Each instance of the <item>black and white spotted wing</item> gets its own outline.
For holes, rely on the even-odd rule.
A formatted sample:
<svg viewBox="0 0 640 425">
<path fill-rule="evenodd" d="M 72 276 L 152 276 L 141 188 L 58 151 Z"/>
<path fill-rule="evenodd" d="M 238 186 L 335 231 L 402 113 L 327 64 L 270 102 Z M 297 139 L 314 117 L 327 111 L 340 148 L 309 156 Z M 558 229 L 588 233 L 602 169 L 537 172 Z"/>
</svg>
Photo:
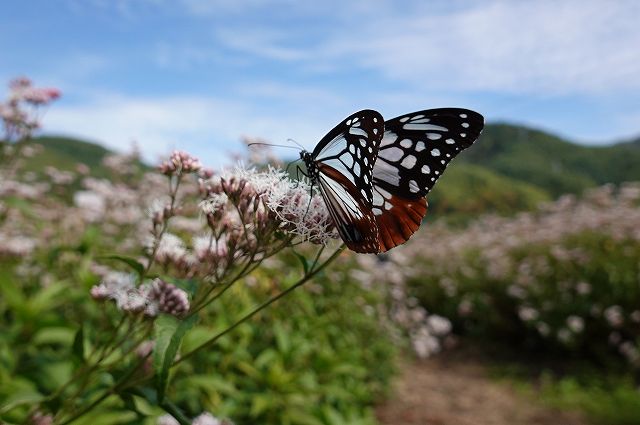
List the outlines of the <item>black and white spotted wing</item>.
<svg viewBox="0 0 640 425">
<path fill-rule="evenodd" d="M 483 129 L 484 119 L 479 113 L 470 110 L 455 108 L 441 108 L 420 111 L 400 116 L 385 122 L 385 130 L 373 172 L 373 185 L 374 195 L 372 209 L 379 229 L 381 251 L 385 251 L 405 242 L 419 227 L 427 209 L 427 204 L 424 196 L 430 191 L 449 163 L 456 155 L 476 141 Z"/>
<path fill-rule="evenodd" d="M 349 248 L 357 252 L 378 252 L 379 248 L 376 221 L 371 209 L 373 198 L 373 171 L 384 130 L 384 119 L 378 112 L 371 110 L 364 110 L 352 114 L 323 137 L 312 153 L 302 151 L 301 155 L 313 184 L 317 185 L 341 237 Z"/>
</svg>

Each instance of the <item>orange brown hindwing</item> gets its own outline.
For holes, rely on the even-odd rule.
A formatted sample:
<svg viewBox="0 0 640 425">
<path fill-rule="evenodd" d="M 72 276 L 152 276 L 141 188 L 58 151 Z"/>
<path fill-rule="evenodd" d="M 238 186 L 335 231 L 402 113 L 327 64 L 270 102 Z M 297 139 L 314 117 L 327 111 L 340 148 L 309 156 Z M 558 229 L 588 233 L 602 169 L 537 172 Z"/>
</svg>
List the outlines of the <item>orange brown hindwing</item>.
<svg viewBox="0 0 640 425">
<path fill-rule="evenodd" d="M 362 196 L 359 190 L 352 182 L 336 169 L 326 164 L 321 163 L 317 163 L 318 170 L 323 174 L 340 184 L 353 199 L 357 204 L 357 208 L 362 217 L 357 217 L 342 209 L 340 202 L 331 202 L 337 198 L 327 196 L 323 190 L 321 192 L 337 229 L 348 248 L 359 253 L 378 253 L 380 250 L 380 245 L 378 241 L 378 227 L 370 205 L 365 204 L 366 201 Z M 319 184 L 323 184 L 321 179 Z M 342 217 L 337 217 L 338 213 Z"/>
<path fill-rule="evenodd" d="M 384 214 L 375 216 L 379 233 L 379 252 L 385 252 L 404 243 L 417 231 L 427 211 L 427 200 L 423 197 L 411 200 L 395 195 L 394 195 L 386 201 L 392 205 L 391 209 L 386 210 Z"/>
</svg>

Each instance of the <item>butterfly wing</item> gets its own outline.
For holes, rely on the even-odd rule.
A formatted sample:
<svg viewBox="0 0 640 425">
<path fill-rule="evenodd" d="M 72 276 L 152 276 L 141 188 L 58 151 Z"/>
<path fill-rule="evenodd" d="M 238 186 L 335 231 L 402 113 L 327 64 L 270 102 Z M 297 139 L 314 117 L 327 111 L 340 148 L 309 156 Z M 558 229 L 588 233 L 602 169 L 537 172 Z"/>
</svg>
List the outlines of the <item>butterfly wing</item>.
<svg viewBox="0 0 640 425">
<path fill-rule="evenodd" d="M 384 119 L 377 111 L 363 110 L 348 117 L 328 133 L 318 144 L 312 153 L 318 173 L 316 179 L 321 193 L 342 239 L 351 250 L 364 253 L 374 253 L 379 251 L 378 236 L 376 221 L 371 208 L 373 197 L 372 178 L 379 147 L 384 131 Z"/>
<path fill-rule="evenodd" d="M 424 196 L 430 191 L 449 163 L 458 153 L 470 146 L 477 140 L 484 126 L 484 118 L 479 114 L 471 110 L 455 108 L 441 108 L 420 111 L 400 116 L 385 122 L 385 133 L 381 142 L 373 172 L 373 186 L 374 196 L 372 206 L 379 232 L 380 251 L 386 251 L 407 241 L 419 227 L 428 207 Z"/>
</svg>

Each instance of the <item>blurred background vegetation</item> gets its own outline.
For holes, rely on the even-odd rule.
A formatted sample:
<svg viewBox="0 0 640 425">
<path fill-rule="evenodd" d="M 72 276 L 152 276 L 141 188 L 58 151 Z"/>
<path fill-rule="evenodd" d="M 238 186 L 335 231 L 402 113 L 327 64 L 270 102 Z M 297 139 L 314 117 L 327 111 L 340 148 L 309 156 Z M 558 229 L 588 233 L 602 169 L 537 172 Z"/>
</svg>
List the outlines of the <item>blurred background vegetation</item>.
<svg viewBox="0 0 640 425">
<path fill-rule="evenodd" d="M 640 245 L 639 222 L 640 188 L 628 183 L 640 179 L 640 140 L 587 148 L 538 130 L 506 124 L 489 124 L 479 142 L 467 151 L 449 169 L 429 197 L 430 208 L 424 228 L 404 246 L 372 262 L 349 254 L 309 285 L 220 341 L 218 347 L 177 368 L 170 397 L 193 417 L 205 408 L 240 424 L 376 424 L 375 406 L 394 398 L 391 383 L 411 354 L 412 336 L 386 322 L 377 307 L 389 304 L 388 279 L 403 281 L 410 299 L 428 312 L 450 320 L 454 328 L 439 351 L 461 345 L 497 379 L 521 389 L 520 393 L 550 408 L 577 411 L 593 424 L 631 424 L 640 422 L 640 397 L 637 391 L 640 314 Z M 16 214 L 52 236 L 22 259 L 6 252 L 0 258 L 0 310 L 4 318 L 0 349 L 0 398 L 6 422 L 21 417 L 26 411 L 10 408 L 27 400 L 37 400 L 68 378 L 75 361 L 69 351 L 80 323 L 88 323 L 102 308 L 86 301 L 88 290 L 101 280 L 91 266 L 121 238 L 101 222 L 84 224 L 81 233 L 56 237 L 55 223 L 37 217 L 37 208 L 73 207 L 74 195 L 88 176 L 135 187 L 138 176 L 152 169 L 131 155 L 136 172 L 123 175 L 109 165 L 110 151 L 98 145 L 62 137 L 42 136 L 23 143 L 34 148 L 21 167 L 20 178 L 32 185 L 66 173 L 74 177 L 52 184 L 43 199 L 29 199 L 9 191 L 2 199 L 4 226 Z M 261 299 L 294 279 L 300 265 L 296 257 L 282 256 L 227 295 L 188 336 L 183 347 L 193 347 Z M 154 423 L 159 411 L 134 393 L 130 399 L 113 399 L 76 423 Z M 550 234 L 537 240 L 536 229 Z"/>
<path fill-rule="evenodd" d="M 94 383 L 74 374 L 100 342 L 107 344 L 123 314 L 111 303 L 97 303 L 89 292 L 109 276 L 130 279 L 128 265 L 105 257 L 114 254 L 140 259 L 149 235 L 150 211 L 166 204 L 167 183 L 150 161 L 174 148 L 185 149 L 210 166 L 221 167 L 241 134 L 256 135 L 279 145 L 292 136 L 309 149 L 337 120 L 358 109 L 373 108 L 389 117 L 425 108 L 453 106 L 475 109 L 489 119 L 480 140 L 454 160 L 428 197 L 429 209 L 422 227 L 406 244 L 378 257 L 345 253 L 309 282 L 219 340 L 217 345 L 180 363 L 172 372 L 168 398 L 174 405 L 160 408 L 156 393 L 145 388 L 108 394 L 103 403 L 73 424 L 176 424 L 162 415 L 172 409 L 192 418 L 206 411 L 241 425 L 566 425 L 640 425 L 640 92 L 639 29 L 640 2 L 636 0 L 442 1 L 346 1 L 300 2 L 284 0 L 63 0 L 6 1 L 0 5 L 0 81 L 26 74 L 56 88 L 34 89 L 27 77 L 14 80 L 0 110 L 7 140 L 0 140 L 0 424 L 52 425 L 48 414 L 69 406 L 90 405 L 119 380 L 130 365 L 108 356 Z M 291 285 L 306 269 L 317 247 L 304 246 L 271 259 L 206 309 L 182 342 L 182 354 L 218 333 L 252 307 Z M 202 231 L 197 182 L 182 187 L 187 205 L 170 224 L 176 240 L 187 240 Z M 172 276 L 174 269 L 164 263 L 161 276 L 191 295 L 202 281 Z M 122 344 L 124 351 L 139 360 L 138 346 Z M 272 153 L 290 161 L 295 150 L 276 150 Z M 66 393 L 54 392 L 74 375 Z M 21 110 L 20 93 L 34 109 Z M 140 147 L 124 154 L 133 137 Z M 47 104 L 63 95 L 49 111 Z"/>
</svg>

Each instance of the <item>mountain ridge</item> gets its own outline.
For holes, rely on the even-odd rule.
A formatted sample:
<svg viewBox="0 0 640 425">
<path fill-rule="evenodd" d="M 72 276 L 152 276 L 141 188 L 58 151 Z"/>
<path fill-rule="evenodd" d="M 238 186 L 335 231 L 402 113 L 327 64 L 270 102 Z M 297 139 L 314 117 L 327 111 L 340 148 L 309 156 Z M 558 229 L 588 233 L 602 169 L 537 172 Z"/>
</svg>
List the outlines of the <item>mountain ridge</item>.
<svg viewBox="0 0 640 425">
<path fill-rule="evenodd" d="M 429 196 L 430 209 L 435 212 L 466 216 L 471 216 L 486 212 L 507 213 L 535 208 L 538 203 L 550 200 L 566 193 L 580 194 L 586 189 L 608 183 L 619 184 L 626 181 L 640 181 L 640 137 L 607 145 L 587 146 L 563 138 L 548 132 L 530 127 L 505 123 L 491 123 L 486 125 L 480 140 L 464 152 L 453 162 Z M 44 152 L 31 161 L 31 168 L 41 167 L 49 162 L 54 166 L 64 169 L 71 169 L 79 163 L 87 165 L 95 177 L 109 177 L 101 163 L 103 158 L 113 152 L 102 145 L 73 138 L 48 135 L 34 138 L 32 142 L 44 146 Z"/>
</svg>

